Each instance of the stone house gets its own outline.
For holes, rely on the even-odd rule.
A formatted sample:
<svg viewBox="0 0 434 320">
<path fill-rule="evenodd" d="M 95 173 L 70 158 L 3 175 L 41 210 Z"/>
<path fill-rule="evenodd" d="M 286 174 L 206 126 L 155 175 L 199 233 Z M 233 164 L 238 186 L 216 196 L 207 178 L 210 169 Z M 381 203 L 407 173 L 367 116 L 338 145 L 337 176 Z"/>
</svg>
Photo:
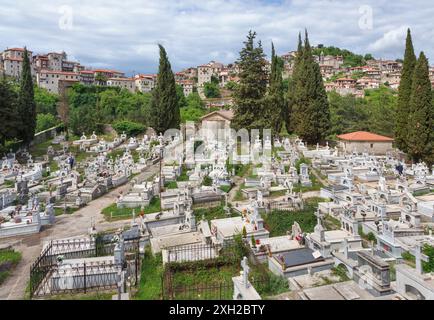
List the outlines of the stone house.
<svg viewBox="0 0 434 320">
<path fill-rule="evenodd" d="M 354 132 L 340 135 L 336 136 L 339 140 L 339 147 L 345 151 L 350 153 L 355 151 L 359 153 L 368 152 L 371 154 L 379 155 L 383 155 L 389 152 L 394 150 L 392 145 L 394 140 L 392 138 L 368 132 L 363 131 Z"/>
</svg>

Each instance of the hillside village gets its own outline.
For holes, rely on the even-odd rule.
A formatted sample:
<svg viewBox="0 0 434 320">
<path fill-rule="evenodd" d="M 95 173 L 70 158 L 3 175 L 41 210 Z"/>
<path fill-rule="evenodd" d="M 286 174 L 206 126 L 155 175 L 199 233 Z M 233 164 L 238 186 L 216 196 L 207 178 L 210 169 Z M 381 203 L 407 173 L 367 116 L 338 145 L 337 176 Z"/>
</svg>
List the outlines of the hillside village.
<svg viewBox="0 0 434 320">
<path fill-rule="evenodd" d="M 97 85 L 123 88 L 133 92 L 151 92 L 155 86 L 157 74 L 135 74 L 130 77 L 121 71 L 102 69 L 93 69 L 88 66 L 84 66 L 78 62 L 69 61 L 67 53 L 63 52 L 59 53 L 35 54 L 28 50 L 32 73 L 38 86 L 52 93 L 59 93 L 61 87 L 59 83 L 64 83 L 67 87 L 75 83 L 80 83 L 86 85 Z M 364 89 L 378 89 L 382 84 L 397 91 L 400 82 L 402 67 L 402 62 L 393 60 L 373 59 L 367 60 L 356 66 L 346 64 L 343 55 L 325 55 L 322 49 L 324 45 L 319 45 L 314 49 L 321 54 L 315 56 L 316 62 L 319 64 L 327 92 L 334 91 L 341 95 L 353 95 L 357 97 L 364 97 Z M 204 85 L 215 79 L 221 89 L 225 88 L 231 82 L 236 83 L 240 80 L 238 76 L 239 68 L 236 62 L 227 65 L 214 61 L 186 69 L 175 73 L 176 84 L 182 86 L 185 97 L 197 90 L 202 98 L 206 98 L 203 92 Z M 22 68 L 22 62 L 23 48 L 7 48 L 0 55 L 0 72 L 10 77 L 19 78 Z M 292 75 L 296 50 L 280 56 L 285 66 L 282 71 L 284 80 Z M 215 102 L 217 106 L 230 105 L 232 101 L 230 95 L 220 101 Z M 431 82 L 434 87 L 434 67 L 430 67 L 430 74 Z M 266 61 L 269 69 L 270 62 Z"/>
</svg>

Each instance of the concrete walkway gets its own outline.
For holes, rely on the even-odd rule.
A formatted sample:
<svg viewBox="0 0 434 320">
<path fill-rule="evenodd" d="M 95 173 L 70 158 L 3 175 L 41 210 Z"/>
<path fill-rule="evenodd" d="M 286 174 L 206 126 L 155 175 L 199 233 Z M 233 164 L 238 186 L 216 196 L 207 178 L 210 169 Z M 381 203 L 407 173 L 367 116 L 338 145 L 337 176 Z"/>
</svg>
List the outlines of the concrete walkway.
<svg viewBox="0 0 434 320">
<path fill-rule="evenodd" d="M 101 197 L 91 202 L 85 207 L 77 211 L 70 215 L 64 215 L 56 217 L 56 224 L 48 228 L 37 234 L 3 239 L 0 239 L 0 244 L 9 244 L 13 245 L 14 249 L 22 253 L 22 259 L 11 275 L 8 278 L 0 287 L 0 300 L 18 300 L 24 298 L 26 287 L 29 279 L 30 267 L 41 252 L 44 243 L 54 239 L 74 237 L 86 234 L 94 221 L 97 231 L 103 231 L 113 229 L 117 229 L 129 224 L 131 220 L 127 220 L 111 222 L 105 221 L 104 216 L 100 213 L 102 209 L 114 203 L 114 202 L 121 191 L 125 193 L 130 187 L 130 182 L 113 190 Z M 139 180 L 147 180 L 157 173 L 159 169 L 159 165 L 155 165 L 147 167 L 144 172 L 139 175 Z"/>
</svg>

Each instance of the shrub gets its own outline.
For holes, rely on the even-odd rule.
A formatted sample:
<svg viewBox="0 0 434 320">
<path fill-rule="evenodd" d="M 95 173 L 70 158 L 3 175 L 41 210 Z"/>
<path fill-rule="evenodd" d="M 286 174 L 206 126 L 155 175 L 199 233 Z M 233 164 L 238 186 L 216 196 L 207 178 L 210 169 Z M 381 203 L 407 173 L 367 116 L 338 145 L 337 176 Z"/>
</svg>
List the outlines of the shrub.
<svg viewBox="0 0 434 320">
<path fill-rule="evenodd" d="M 116 131 L 118 134 L 122 134 L 124 131 L 126 135 L 132 136 L 136 136 L 141 133 L 143 133 L 146 129 L 144 125 L 135 122 L 124 120 L 125 121 L 121 121 L 114 123 L 113 127 Z"/>
<path fill-rule="evenodd" d="M 40 132 L 51 128 L 55 126 L 58 122 L 54 115 L 50 114 L 44 114 L 42 113 L 37 115 L 36 124 L 36 132 Z"/>
<path fill-rule="evenodd" d="M 203 185 L 206 186 L 212 186 L 212 182 L 213 182 L 211 178 L 209 176 L 205 176 L 207 177 L 204 177 L 203 181 Z"/>
</svg>

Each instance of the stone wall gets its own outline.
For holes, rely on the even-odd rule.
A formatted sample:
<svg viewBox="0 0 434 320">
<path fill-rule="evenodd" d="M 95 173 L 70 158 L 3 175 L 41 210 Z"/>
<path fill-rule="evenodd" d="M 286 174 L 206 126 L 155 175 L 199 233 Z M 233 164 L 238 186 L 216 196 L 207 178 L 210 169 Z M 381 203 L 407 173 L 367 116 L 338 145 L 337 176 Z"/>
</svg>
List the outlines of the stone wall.
<svg viewBox="0 0 434 320">
<path fill-rule="evenodd" d="M 46 141 L 55 137 L 56 132 L 58 132 L 61 126 L 59 125 L 49 129 L 39 132 L 35 134 L 34 139 L 31 144 L 33 145 L 42 143 Z"/>
<path fill-rule="evenodd" d="M 340 141 L 340 147 L 345 150 L 349 153 L 353 152 L 354 150 L 359 153 L 367 152 L 371 154 L 380 155 L 384 155 L 388 152 L 394 151 L 392 144 L 392 142 L 367 142 L 347 141 Z"/>
</svg>

